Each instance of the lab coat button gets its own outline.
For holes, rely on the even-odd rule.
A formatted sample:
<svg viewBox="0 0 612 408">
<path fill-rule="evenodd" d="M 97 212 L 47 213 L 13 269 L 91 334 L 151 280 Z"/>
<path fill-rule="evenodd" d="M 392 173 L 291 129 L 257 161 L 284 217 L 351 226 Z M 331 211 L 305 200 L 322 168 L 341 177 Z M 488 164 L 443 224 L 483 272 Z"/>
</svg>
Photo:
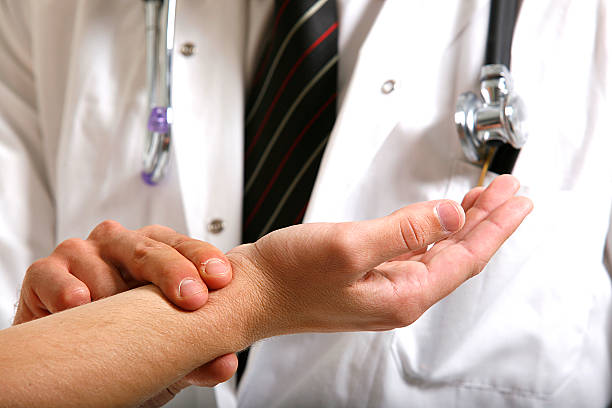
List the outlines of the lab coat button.
<svg viewBox="0 0 612 408">
<path fill-rule="evenodd" d="M 194 44 L 190 42 L 186 42 L 184 43 L 183 43 L 180 49 L 181 54 L 184 56 L 189 57 L 193 55 L 195 51 L 195 44 Z"/>
<path fill-rule="evenodd" d="M 385 94 L 390 94 L 395 88 L 395 84 L 396 84 L 395 80 L 388 80 L 384 82 L 381 88 L 381 91 Z"/>
<path fill-rule="evenodd" d="M 219 219 L 213 219 L 208 225 L 208 230 L 210 233 L 217 234 L 223 231 L 224 227 L 224 224 L 223 220 Z"/>
</svg>

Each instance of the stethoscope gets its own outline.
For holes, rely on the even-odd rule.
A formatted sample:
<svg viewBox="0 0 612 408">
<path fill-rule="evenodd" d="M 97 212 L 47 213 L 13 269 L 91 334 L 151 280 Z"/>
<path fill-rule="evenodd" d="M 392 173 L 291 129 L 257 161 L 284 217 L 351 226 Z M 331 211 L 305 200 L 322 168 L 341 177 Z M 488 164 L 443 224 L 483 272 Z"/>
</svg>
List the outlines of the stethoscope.
<svg viewBox="0 0 612 408">
<path fill-rule="evenodd" d="M 147 184 L 156 185 L 164 176 L 170 160 L 170 149 L 172 138 L 173 111 L 172 106 L 172 61 L 174 46 L 176 0 L 145 0 L 146 54 L 148 104 L 150 111 L 147 126 L 143 163 L 142 178 Z"/>
<path fill-rule="evenodd" d="M 480 77 L 480 97 L 471 92 L 462 93 L 458 98 L 454 117 L 464 154 L 469 161 L 483 167 L 480 184 L 488 170 L 499 174 L 511 173 L 521 148 L 528 138 L 524 123 L 525 111 L 521 99 L 513 92 L 513 84 L 509 69 L 512 40 L 520 0 L 492 0 L 491 4 L 485 60 Z M 142 178 L 147 184 L 155 185 L 163 178 L 169 164 L 173 117 L 172 100 L 172 58 L 174 47 L 176 0 L 145 0 L 147 81 L 149 114 L 143 160 Z"/>
<path fill-rule="evenodd" d="M 480 78 L 480 97 L 471 92 L 465 92 L 458 97 L 454 119 L 465 157 L 472 163 L 482 166 L 482 170 L 478 185 L 482 185 L 488 170 L 498 174 L 511 174 L 521 149 L 527 140 L 526 117 L 524 105 L 520 97 L 514 92 L 512 77 L 509 70 L 513 35 L 521 0 L 492 0 L 491 4 L 484 65 L 481 69 Z"/>
</svg>

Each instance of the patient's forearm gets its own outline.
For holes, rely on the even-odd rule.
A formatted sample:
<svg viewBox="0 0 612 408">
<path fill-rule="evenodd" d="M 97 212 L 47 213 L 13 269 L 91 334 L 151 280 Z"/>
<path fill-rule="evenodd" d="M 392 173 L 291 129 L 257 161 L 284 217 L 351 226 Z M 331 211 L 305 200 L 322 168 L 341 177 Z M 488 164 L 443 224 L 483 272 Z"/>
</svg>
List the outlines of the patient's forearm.
<svg viewBox="0 0 612 408">
<path fill-rule="evenodd" d="M 136 405 L 170 385 L 195 368 L 220 355 L 238 350 L 249 344 L 247 318 L 239 306 L 246 303 L 238 282 L 220 292 L 214 293 L 206 307 L 195 312 L 182 312 L 167 302 L 156 288 L 149 286 L 137 289 L 74 309 L 0 331 L 0 405 L 13 407 L 52 406 L 64 407 L 75 406 L 127 406 Z"/>
<path fill-rule="evenodd" d="M 450 223 L 440 221 L 438 211 L 443 202 L 418 203 L 404 208 L 386 217 L 367 221 L 333 224 L 307 224 L 281 229 L 264 236 L 254 244 L 237 247 L 228 253 L 234 275 L 233 282 L 223 289 L 210 294 L 207 304 L 197 312 L 182 312 L 170 305 L 155 288 L 145 287 L 0 332 L 0 406 L 104 406 L 133 405 L 145 400 L 193 369 L 218 356 L 237 350 L 263 337 L 306 331 L 381 330 L 409 325 L 436 302 L 481 270 L 498 248 L 513 232 L 533 207 L 528 199 L 513 196 L 520 186 L 512 176 L 499 176 L 485 191 L 477 191 L 465 215 L 456 203 L 451 205 L 456 211 Z"/>
</svg>

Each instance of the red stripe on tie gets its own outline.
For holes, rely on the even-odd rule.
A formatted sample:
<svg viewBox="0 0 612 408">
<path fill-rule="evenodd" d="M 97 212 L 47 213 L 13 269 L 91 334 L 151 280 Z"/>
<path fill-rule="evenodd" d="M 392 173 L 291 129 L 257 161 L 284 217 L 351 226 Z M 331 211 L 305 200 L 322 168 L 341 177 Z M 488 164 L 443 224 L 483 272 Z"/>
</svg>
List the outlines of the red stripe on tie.
<svg viewBox="0 0 612 408">
<path fill-rule="evenodd" d="M 275 172 L 247 219 L 245 223 L 245 229 L 247 228 L 254 218 L 259 209 L 278 178 L 289 159 L 292 153 L 303 137 L 306 133 L 325 110 L 336 98 L 338 94 L 334 93 L 315 114 L 296 138 L 284 156 Z"/>
<path fill-rule="evenodd" d="M 294 220 L 293 223 L 294 225 L 302 222 L 304 215 L 308 206 L 308 202 L 302 209 L 298 215 Z"/>
<path fill-rule="evenodd" d="M 248 158 L 255 146 L 264 128 L 268 121 L 275 106 L 287 85 L 289 81 L 295 73 L 297 69 L 308 55 L 339 26 L 336 21 L 312 44 L 309 47 L 296 62 L 289 72 L 280 86 L 261 123 L 257 131 L 246 152 L 245 158 Z"/>
<path fill-rule="evenodd" d="M 277 12 L 277 16 L 276 16 L 274 25 L 270 39 L 270 46 L 269 46 L 265 56 L 261 61 L 260 66 L 251 85 L 252 88 L 258 83 L 262 76 L 264 71 L 264 68 L 267 64 L 269 58 L 274 47 L 272 46 L 280 19 L 284 12 L 290 0 L 286 0 L 281 6 Z"/>
</svg>

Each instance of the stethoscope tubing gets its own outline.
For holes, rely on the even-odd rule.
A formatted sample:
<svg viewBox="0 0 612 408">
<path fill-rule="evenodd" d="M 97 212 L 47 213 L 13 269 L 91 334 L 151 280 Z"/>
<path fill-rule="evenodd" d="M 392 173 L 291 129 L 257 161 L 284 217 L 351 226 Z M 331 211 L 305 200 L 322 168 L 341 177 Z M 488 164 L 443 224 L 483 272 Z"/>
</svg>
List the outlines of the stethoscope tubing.
<svg viewBox="0 0 612 408">
<path fill-rule="evenodd" d="M 143 162 L 142 179 L 153 186 L 163 179 L 170 159 L 173 115 L 172 104 L 172 61 L 174 46 L 176 0 L 145 0 L 146 36 L 146 49 L 148 104 L 150 112 L 147 128 Z M 489 22 L 484 65 L 499 64 L 509 68 L 513 36 L 521 0 L 491 0 Z M 497 149 L 489 169 L 497 174 L 511 173 L 520 151 L 507 144 L 501 144 Z"/>
<path fill-rule="evenodd" d="M 492 0 L 490 8 L 489 22 L 487 40 L 485 54 L 485 65 L 494 64 L 501 64 L 510 69 L 512 45 L 516 23 L 521 3 L 521 0 Z M 517 161 L 520 150 L 513 147 L 510 144 L 506 143 L 498 146 L 492 161 L 489 167 L 489 171 L 499 174 L 511 174 Z"/>
<path fill-rule="evenodd" d="M 143 160 L 142 178 L 148 184 L 154 185 L 163 179 L 170 159 L 170 152 L 172 137 L 173 112 L 172 107 L 172 68 L 174 47 L 176 0 L 145 0 L 146 38 L 147 85 L 148 91 L 147 98 L 150 111 L 147 127 Z"/>
<path fill-rule="evenodd" d="M 487 39 L 484 63 L 485 65 L 494 64 L 502 64 L 510 69 L 511 51 L 514 30 L 519 10 L 519 0 L 491 0 Z"/>
</svg>

